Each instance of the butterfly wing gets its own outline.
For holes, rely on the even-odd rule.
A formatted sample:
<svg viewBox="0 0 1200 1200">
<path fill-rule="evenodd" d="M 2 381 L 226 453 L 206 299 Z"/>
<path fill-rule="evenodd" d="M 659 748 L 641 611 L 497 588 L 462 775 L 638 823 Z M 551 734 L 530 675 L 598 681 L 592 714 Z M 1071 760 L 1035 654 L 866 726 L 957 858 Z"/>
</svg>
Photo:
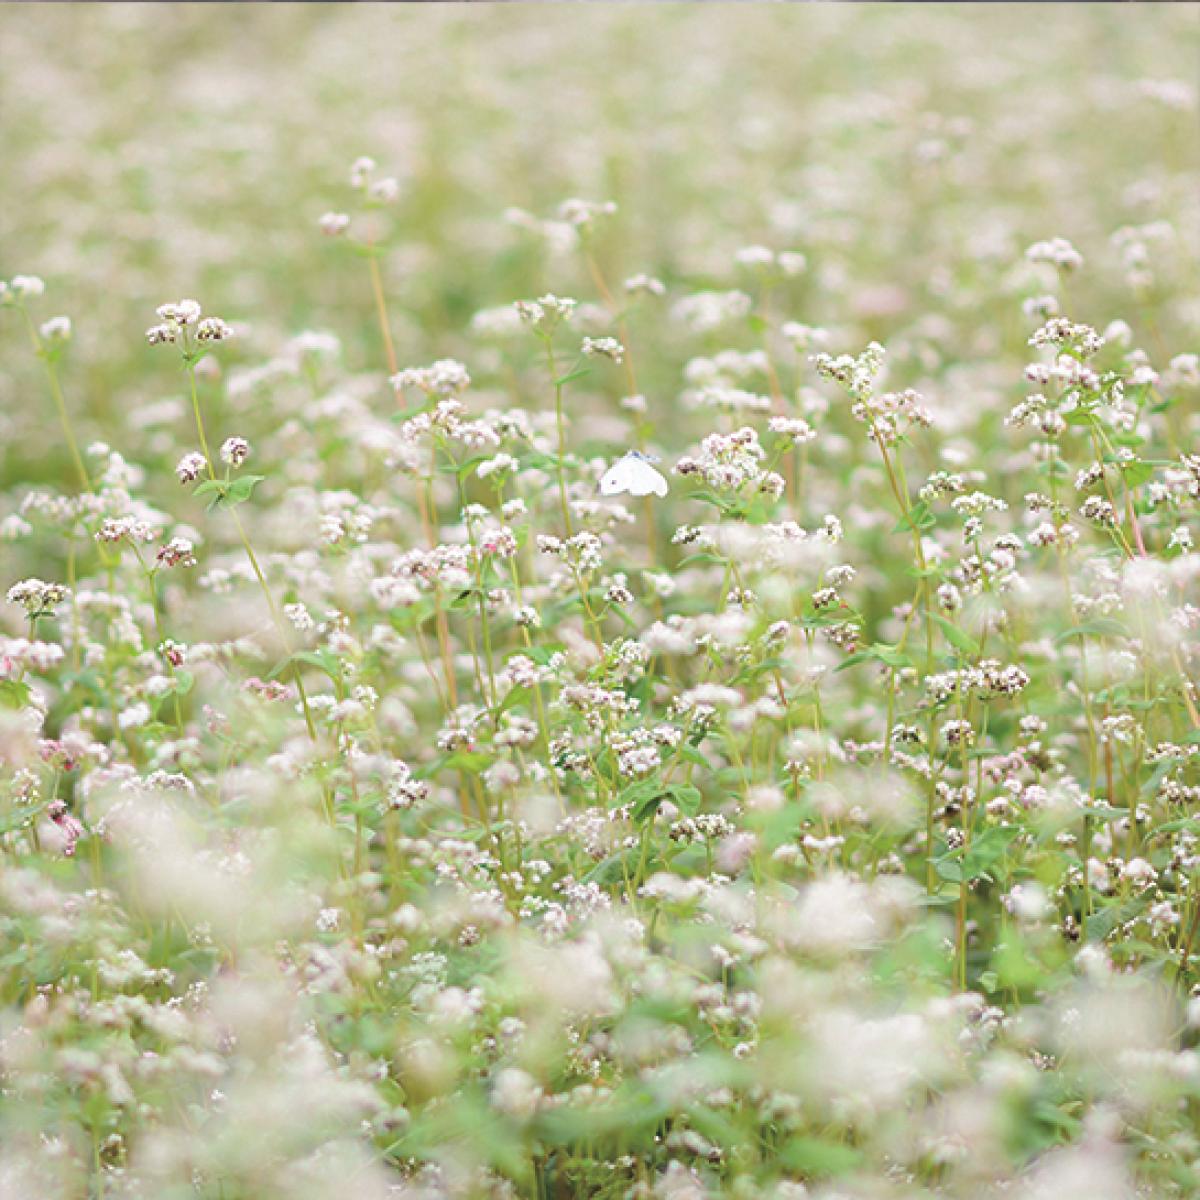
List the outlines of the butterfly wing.
<svg viewBox="0 0 1200 1200">
<path fill-rule="evenodd" d="M 668 489 L 667 481 L 643 456 L 632 451 L 610 467 L 600 480 L 599 490 L 602 495 L 614 495 L 627 492 L 639 497 L 651 494 L 666 496 Z"/>
<path fill-rule="evenodd" d="M 628 481 L 625 469 L 626 460 L 622 459 L 609 468 L 602 477 L 599 483 L 599 490 L 602 495 L 615 495 L 627 490 Z"/>
<path fill-rule="evenodd" d="M 628 490 L 635 496 L 657 495 L 661 497 L 666 495 L 668 491 L 667 479 L 643 457 L 626 460 L 629 470 Z"/>
</svg>

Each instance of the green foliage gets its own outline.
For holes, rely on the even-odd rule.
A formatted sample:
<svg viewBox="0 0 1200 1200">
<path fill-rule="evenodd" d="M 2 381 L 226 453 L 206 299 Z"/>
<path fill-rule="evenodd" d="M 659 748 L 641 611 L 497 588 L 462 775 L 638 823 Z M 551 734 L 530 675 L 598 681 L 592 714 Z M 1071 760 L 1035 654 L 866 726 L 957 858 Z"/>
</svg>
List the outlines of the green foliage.
<svg viewBox="0 0 1200 1200">
<path fill-rule="evenodd" d="M 383 1200 L 764 1200 L 1012 1196 L 1189 1197 L 1200 1193 L 1198 554 L 1195 22 L 1184 6 L 957 6 L 247 5 L 234 22 L 211 5 L 25 5 L 0 12 L 4 224 L 0 329 L 0 1195 L 58 1200 Z M 606 470 L 635 448 L 653 457 L 667 494 L 600 494 Z"/>
</svg>

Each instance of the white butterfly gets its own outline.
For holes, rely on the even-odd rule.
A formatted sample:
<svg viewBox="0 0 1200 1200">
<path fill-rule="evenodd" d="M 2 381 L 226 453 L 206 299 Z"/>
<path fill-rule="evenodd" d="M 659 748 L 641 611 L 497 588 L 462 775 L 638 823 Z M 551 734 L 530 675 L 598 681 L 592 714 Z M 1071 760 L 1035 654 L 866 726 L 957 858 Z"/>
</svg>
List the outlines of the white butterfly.
<svg viewBox="0 0 1200 1200">
<path fill-rule="evenodd" d="M 627 492 L 635 496 L 645 496 L 651 494 L 665 496 L 669 490 L 667 480 L 652 464 L 654 460 L 637 450 L 629 452 L 610 467 L 600 480 L 599 490 L 602 495 L 614 495 Z"/>
</svg>

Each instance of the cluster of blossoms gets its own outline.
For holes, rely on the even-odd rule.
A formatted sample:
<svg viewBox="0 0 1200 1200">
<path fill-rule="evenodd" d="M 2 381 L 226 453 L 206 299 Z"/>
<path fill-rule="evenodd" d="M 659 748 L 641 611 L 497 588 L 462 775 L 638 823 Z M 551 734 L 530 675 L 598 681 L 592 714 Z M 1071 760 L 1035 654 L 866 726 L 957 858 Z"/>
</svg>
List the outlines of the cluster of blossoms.
<svg viewBox="0 0 1200 1200">
<path fill-rule="evenodd" d="M 660 297 L 666 294 L 666 286 L 659 278 L 643 273 L 630 276 L 625 280 L 623 285 L 626 292 L 636 295 L 645 295 Z"/>
<path fill-rule="evenodd" d="M 47 582 L 35 577 L 31 577 L 10 586 L 5 596 L 9 603 L 21 606 L 32 616 L 42 615 L 50 613 L 68 597 L 68 590 L 61 584 Z"/>
<path fill-rule="evenodd" d="M 219 453 L 221 461 L 227 465 L 236 468 L 244 464 L 250 453 L 250 444 L 245 438 L 234 436 L 224 440 Z"/>
<path fill-rule="evenodd" d="M 623 362 L 625 353 L 624 348 L 617 339 L 610 337 L 602 337 L 598 338 L 584 337 L 581 346 L 581 352 L 584 357 L 595 357 L 604 358 L 617 363 Z"/>
<path fill-rule="evenodd" d="M 1025 256 L 1032 263 L 1048 263 L 1063 270 L 1074 271 L 1083 266 L 1083 257 L 1067 239 L 1060 237 L 1055 237 L 1051 239 L 1035 242 L 1026 249 Z"/>
<path fill-rule="evenodd" d="M 796 444 L 801 444 L 815 440 L 817 436 L 816 432 L 808 422 L 802 418 L 774 416 L 768 419 L 768 428 L 770 432 L 785 438 Z"/>
<path fill-rule="evenodd" d="M 807 260 L 805 255 L 797 251 L 773 251 L 768 247 L 760 245 L 753 245 L 742 248 L 735 253 L 734 260 L 740 266 L 758 272 L 770 274 L 777 273 L 785 277 L 793 277 L 803 274 L 807 267 Z"/>
<path fill-rule="evenodd" d="M 156 311 L 160 322 L 146 330 L 146 338 L 150 345 L 183 343 L 187 346 L 189 337 L 200 346 L 224 341 L 233 335 L 233 330 L 223 319 L 215 317 L 204 317 L 199 303 L 194 300 L 186 299 L 162 305 Z"/>
<path fill-rule="evenodd" d="M 197 564 L 194 543 L 186 537 L 177 536 L 172 538 L 157 551 L 156 560 L 160 566 L 169 567 L 181 566 L 186 567 L 193 567 Z"/>
<path fill-rule="evenodd" d="M 1014 697 L 1020 694 L 1030 684 L 1030 676 L 1023 668 L 1014 664 L 1005 665 L 995 659 L 985 659 L 970 667 L 928 676 L 925 682 L 926 691 L 932 703 L 940 705 L 957 696 L 973 695 L 983 700 Z"/>
<path fill-rule="evenodd" d="M 116 518 L 104 518 L 95 536 L 97 541 L 110 544 L 125 542 L 132 544 L 146 544 L 155 539 L 156 531 L 148 521 L 131 516 Z"/>
<path fill-rule="evenodd" d="M 401 190 L 399 180 L 393 176 L 377 176 L 378 163 L 370 156 L 361 156 L 352 163 L 349 174 L 349 183 L 351 188 L 364 194 L 368 200 L 376 203 L 389 204 L 393 203 L 399 198 Z"/>
<path fill-rule="evenodd" d="M 496 449 L 501 445 L 507 431 L 505 420 L 491 415 L 474 419 L 466 418 L 467 410 L 463 402 L 454 398 L 444 398 L 438 400 L 432 409 L 418 414 L 403 423 L 399 429 L 397 465 L 402 464 L 410 471 L 422 470 L 427 462 L 428 452 L 418 454 L 418 448 L 430 439 L 456 442 L 475 451 Z"/>
<path fill-rule="evenodd" d="M 459 396 L 470 387 L 471 379 L 466 367 L 455 360 L 445 359 L 426 367 L 408 368 L 390 377 L 392 386 L 398 393 L 411 389 L 417 389 L 429 396 L 444 400 Z"/>
<path fill-rule="evenodd" d="M 52 345 L 68 342 L 72 338 L 73 326 L 69 317 L 60 315 L 46 320 L 39 325 L 38 332 L 44 343 L 48 343 Z"/>
<path fill-rule="evenodd" d="M 707 333 L 746 317 L 751 310 L 752 302 L 749 295 L 739 290 L 720 292 L 712 291 L 695 293 L 676 301 L 671 310 L 672 317 L 695 333 Z"/>
<path fill-rule="evenodd" d="M 1074 323 L 1064 318 L 1055 317 L 1033 333 L 1028 341 L 1031 346 L 1057 348 L 1070 347 L 1085 357 L 1091 357 L 1099 353 L 1105 344 L 1104 339 L 1097 331 L 1086 325 Z"/>
<path fill-rule="evenodd" d="M 184 455 L 176 464 L 175 473 L 178 480 L 181 484 L 187 484 L 195 481 L 203 475 L 209 467 L 204 455 L 200 452 L 192 451 Z"/>
<path fill-rule="evenodd" d="M 549 535 L 537 535 L 537 548 L 539 553 L 561 559 L 570 565 L 574 570 L 586 573 L 592 573 L 600 570 L 603 565 L 603 547 L 600 537 L 589 531 L 583 531 L 565 539 Z"/>
<path fill-rule="evenodd" d="M 17 305 L 26 300 L 35 299 L 45 294 L 45 283 L 39 276 L 19 274 L 6 281 L 0 280 L 0 303 L 7 305 Z"/>
<path fill-rule="evenodd" d="M 757 430 L 745 426 L 730 434 L 710 434 L 702 440 L 699 455 L 682 457 L 676 464 L 675 472 L 683 476 L 697 476 L 713 489 L 720 491 L 739 491 L 752 486 L 758 491 L 775 496 L 782 494 L 784 482 L 781 476 L 763 467 L 766 452 L 760 444 Z"/>
<path fill-rule="evenodd" d="M 520 319 L 534 331 L 543 336 L 550 336 L 558 325 L 570 321 L 574 312 L 578 306 L 578 302 L 573 299 L 559 297 L 552 294 L 546 294 L 535 300 L 523 300 L 515 302 L 514 308 Z"/>
<path fill-rule="evenodd" d="M 155 144 L 152 179 L 182 177 L 196 145 L 211 147 L 239 222 L 218 226 L 207 188 L 173 190 L 179 243 L 239 263 L 286 251 L 288 271 L 240 269 L 231 283 L 255 330 L 227 354 L 228 327 L 187 300 L 163 306 L 148 340 L 179 347 L 188 376 L 163 389 L 154 353 L 125 329 L 159 259 L 140 240 L 161 226 L 134 196 L 100 258 L 105 322 L 94 322 L 95 254 L 76 249 L 46 130 L 122 130 L 107 108 L 80 119 L 32 30 L 55 16 L 10 21 L 9 87 L 15 188 L 27 173 L 47 198 L 5 214 L 34 254 L 53 225 L 46 277 L 72 276 L 73 320 L 52 315 L 33 275 L 0 284 L 0 319 L 16 330 L 0 378 L 0 511 L 6 602 L 0 611 L 0 1196 L 27 1197 L 482 1200 L 1186 1199 L 1200 1191 L 1200 687 L 1200 380 L 1183 146 L 1196 88 L 1130 72 L 1189 70 L 1164 11 L 1128 50 L 1110 18 L 1089 27 L 1107 74 L 1073 78 L 1064 19 L 1049 11 L 1013 44 L 1001 15 L 910 14 L 916 37 L 853 12 L 786 39 L 792 16 L 748 7 L 732 40 L 721 16 L 646 12 L 650 36 L 631 59 L 628 22 L 598 7 L 572 24 L 515 12 L 524 36 L 490 44 L 503 22 L 411 21 L 385 70 L 356 70 L 355 21 L 384 34 L 387 15 L 343 5 L 296 82 L 266 54 L 252 87 L 206 42 L 203 76 L 231 94 L 196 106 L 193 78 L 173 90 L 180 135 Z M 288 128 L 355 129 L 406 157 L 396 175 L 361 157 L 315 201 L 306 162 L 274 167 L 269 93 L 289 97 Z M 791 92 L 744 81 L 826 74 L 851 53 L 871 63 L 871 89 L 815 97 L 797 157 Z M 141 103 L 144 78 L 115 68 L 131 39 L 98 37 L 87 47 L 108 90 Z M 328 212 L 294 237 L 262 238 L 254 181 L 285 211 Z M 665 168 L 648 177 L 630 158 L 630 112 L 649 112 Z M 176 47 L 178 32 L 130 10 L 140 48 Z M 572 177 L 609 180 L 623 202 L 567 198 Z M 317 325 L 288 337 L 274 321 L 312 304 Z M 657 44 L 673 46 L 680 70 L 642 70 Z M 528 195 L 532 211 L 486 212 L 495 195 Z M 488 73 L 424 70 L 448 54 Z M 230 128 L 227 114 L 254 107 L 263 127 Z M 1070 232 L 1028 248 L 1018 229 Z M 85 170 L 96 138 L 66 139 Z M 680 478 L 668 489 L 651 447 Z"/>
</svg>

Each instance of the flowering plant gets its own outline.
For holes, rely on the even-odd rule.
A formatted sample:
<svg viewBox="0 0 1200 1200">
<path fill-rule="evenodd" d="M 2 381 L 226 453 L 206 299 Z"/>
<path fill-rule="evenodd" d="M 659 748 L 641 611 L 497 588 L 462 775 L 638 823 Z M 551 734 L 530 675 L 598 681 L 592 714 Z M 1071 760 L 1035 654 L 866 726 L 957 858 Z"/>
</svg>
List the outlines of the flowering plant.
<svg viewBox="0 0 1200 1200">
<path fill-rule="evenodd" d="M 0 434 L 0 1196 L 140 1200 L 372 1197 L 672 1200 L 1189 1197 L 1200 1192 L 1200 553 L 1200 364 L 1196 359 L 1194 30 L 1180 15 L 1046 11 L 1035 31 L 1001 7 L 888 14 L 875 6 L 739 8 L 682 13 L 608 10 L 387 13 L 388 6 L 278 6 L 230 33 L 190 7 L 100 6 L 81 16 L 98 80 L 62 87 L 82 38 L 49 10 L 3 16 L 13 187 L 38 203 L 5 206 L 29 266 L 1 287 Z M 168 65 L 172 121 L 145 139 L 143 70 L 129 70 L 130 27 Z M 129 196 L 118 214 L 75 187 L 78 176 Z M 1078 20 L 1106 65 L 1069 61 Z M 343 133 L 375 153 L 337 169 Z M 153 307 L 187 278 L 197 296 Z M 304 54 L 273 52 L 275 29 Z"/>
</svg>

